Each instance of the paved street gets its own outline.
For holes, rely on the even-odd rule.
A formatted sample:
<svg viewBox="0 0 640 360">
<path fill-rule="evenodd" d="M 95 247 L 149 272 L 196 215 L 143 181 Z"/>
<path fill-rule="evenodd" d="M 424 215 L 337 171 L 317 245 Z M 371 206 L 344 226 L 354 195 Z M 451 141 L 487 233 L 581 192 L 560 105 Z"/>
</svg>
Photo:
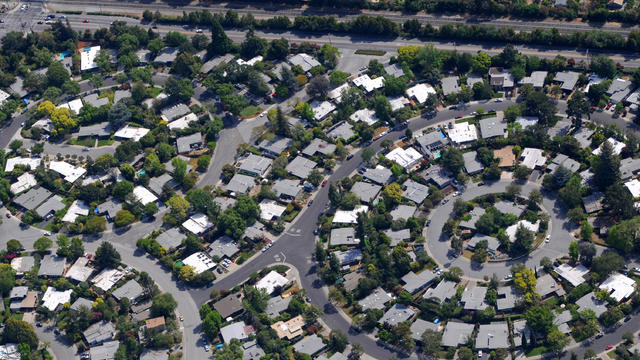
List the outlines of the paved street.
<svg viewBox="0 0 640 360">
<path fill-rule="evenodd" d="M 392 11 L 376 11 L 362 10 L 362 11 L 326 8 L 300 8 L 293 6 L 270 4 L 266 5 L 228 2 L 230 3 L 204 3 L 177 1 L 153 1 L 147 2 L 110 0 L 98 3 L 85 0 L 53 0 L 48 3 L 49 8 L 57 9 L 76 9 L 81 8 L 87 11 L 101 11 L 119 13 L 141 13 L 143 9 L 160 12 L 167 15 L 182 15 L 183 12 L 200 11 L 206 9 L 212 12 L 225 12 L 231 9 L 237 12 L 240 16 L 251 13 L 256 19 L 271 18 L 275 16 L 286 16 L 292 19 L 298 16 L 334 16 L 341 21 L 353 19 L 360 15 L 381 16 L 398 23 L 402 23 L 409 19 L 415 19 L 424 24 L 430 24 L 436 28 L 445 24 L 470 24 L 489 25 L 501 28 L 512 28 L 517 31 L 531 31 L 537 28 L 544 29 L 556 28 L 561 33 L 569 33 L 599 30 L 626 35 L 632 30 L 637 30 L 638 26 L 621 26 L 614 24 L 590 24 L 577 21 L 569 22 L 550 19 L 529 21 L 520 19 L 480 17 L 469 16 L 430 14 L 421 13 L 415 14 Z"/>
</svg>

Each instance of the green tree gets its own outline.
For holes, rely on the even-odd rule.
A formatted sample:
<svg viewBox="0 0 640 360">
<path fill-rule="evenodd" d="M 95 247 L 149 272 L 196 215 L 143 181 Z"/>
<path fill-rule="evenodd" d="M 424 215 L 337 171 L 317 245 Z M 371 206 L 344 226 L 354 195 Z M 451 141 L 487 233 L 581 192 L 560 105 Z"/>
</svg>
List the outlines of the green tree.
<svg viewBox="0 0 640 360">
<path fill-rule="evenodd" d="M 132 117 L 132 115 L 126 104 L 123 102 L 118 102 L 109 109 L 108 116 L 109 121 L 113 129 L 118 129 L 129 122 Z"/>
<path fill-rule="evenodd" d="M 31 349 L 37 349 L 38 345 L 38 338 L 31 324 L 24 321 L 10 317 L 6 320 L 3 335 L 3 342 L 6 343 L 27 344 Z"/>
<path fill-rule="evenodd" d="M 169 212 L 164 214 L 163 220 L 169 224 L 174 225 L 181 224 L 187 217 L 187 212 L 190 205 L 188 201 L 177 195 L 171 197 L 167 202 L 168 207 L 170 208 Z"/>
<path fill-rule="evenodd" d="M 210 338 L 212 338 L 218 335 L 220 326 L 222 324 L 222 320 L 220 315 L 217 311 L 211 310 L 202 321 L 202 327 L 205 334 Z"/>
<path fill-rule="evenodd" d="M 590 66 L 591 70 L 593 71 L 601 77 L 611 79 L 615 75 L 617 71 L 616 64 L 610 58 L 603 54 L 599 54 L 591 59 Z"/>
<path fill-rule="evenodd" d="M 607 188 L 603 202 L 611 215 L 618 219 L 631 219 L 637 212 L 634 206 L 634 201 L 631 194 L 625 186 L 618 182 Z"/>
<path fill-rule="evenodd" d="M 372 159 L 376 152 L 373 148 L 369 147 L 365 147 L 362 151 L 361 155 L 362 159 L 364 162 L 368 162 Z"/>
<path fill-rule="evenodd" d="M 216 19 L 212 19 L 211 24 L 211 42 L 209 43 L 208 52 L 212 55 L 223 55 L 231 51 L 233 44 L 230 38 L 226 34 L 222 26 Z"/>
<path fill-rule="evenodd" d="M 17 240 L 16 239 L 12 239 L 8 241 L 6 246 L 7 248 L 7 252 L 10 253 L 19 253 L 24 248 L 22 244 Z"/>
<path fill-rule="evenodd" d="M 69 80 L 70 75 L 68 71 L 61 62 L 53 61 L 49 66 L 47 70 L 46 74 L 49 84 L 49 86 L 60 87 L 67 81 Z"/>
<path fill-rule="evenodd" d="M 620 161 L 618 156 L 613 151 L 610 141 L 605 141 L 600 148 L 600 153 L 595 161 L 595 165 L 593 169 L 594 175 L 594 183 L 602 190 L 604 190 L 620 179 Z"/>
<path fill-rule="evenodd" d="M 549 350 L 556 353 L 560 352 L 569 344 L 570 340 L 568 337 L 557 329 L 553 329 L 551 332 L 547 333 L 546 341 Z"/>
<path fill-rule="evenodd" d="M 576 121 L 580 121 L 584 115 L 589 114 L 589 104 L 586 100 L 586 97 L 584 93 L 580 91 L 576 91 L 567 102 L 567 115 L 573 117 Z"/>
<path fill-rule="evenodd" d="M 569 254 L 572 260 L 575 261 L 577 260 L 579 256 L 578 247 L 578 243 L 577 241 L 573 241 L 570 243 L 569 250 Z"/>
<path fill-rule="evenodd" d="M 163 293 L 154 297 L 152 301 L 151 312 L 153 316 L 158 316 L 173 317 L 174 311 L 177 305 L 176 301 L 170 293 Z"/>
<path fill-rule="evenodd" d="M 182 159 L 178 157 L 177 157 L 172 160 L 172 164 L 174 168 L 173 175 L 173 179 L 179 183 L 181 183 L 184 181 L 186 174 L 187 162 Z"/>
<path fill-rule="evenodd" d="M 339 330 L 332 330 L 329 335 L 329 348 L 336 352 L 343 352 L 348 344 L 349 342 L 347 337 L 344 333 Z"/>
<path fill-rule="evenodd" d="M 94 261 L 97 264 L 99 268 L 116 268 L 120 263 L 121 257 L 119 253 L 111 243 L 107 242 L 102 242 L 96 251 Z"/>
<path fill-rule="evenodd" d="M 16 276 L 16 271 L 8 264 L 0 264 L 0 292 L 4 297 L 8 296 L 11 290 L 15 286 Z"/>
<path fill-rule="evenodd" d="M 118 227 L 122 227 L 127 226 L 131 224 L 135 221 L 135 217 L 130 211 L 126 210 L 119 210 L 116 214 L 114 220 L 115 226 Z"/>
<path fill-rule="evenodd" d="M 464 159 L 462 155 L 461 151 L 454 147 L 449 147 L 442 152 L 442 162 L 446 168 L 450 170 L 454 175 L 458 174 L 464 167 Z"/>
<path fill-rule="evenodd" d="M 53 241 L 47 237 L 42 237 L 40 238 L 34 242 L 34 245 L 33 245 L 35 249 L 41 252 L 45 252 L 49 250 L 51 248 Z"/>
<path fill-rule="evenodd" d="M 623 257 L 618 254 L 614 252 L 605 252 L 600 256 L 593 259 L 592 263 L 591 270 L 599 275 L 601 279 L 606 279 L 609 275 L 622 269 L 626 263 Z"/>
<path fill-rule="evenodd" d="M 543 305 L 538 305 L 532 307 L 526 311 L 525 316 L 527 323 L 532 329 L 541 333 L 549 333 L 553 326 L 553 322 L 554 316 L 551 310 L 547 307 Z"/>
<path fill-rule="evenodd" d="M 194 94 L 194 90 L 190 80 L 186 78 L 180 79 L 174 77 L 170 77 L 165 84 L 165 92 L 177 101 L 188 102 Z"/>
<path fill-rule="evenodd" d="M 329 79 L 332 85 L 338 85 L 342 84 L 346 82 L 349 76 L 349 74 L 341 71 L 335 70 L 330 74 Z"/>
<path fill-rule="evenodd" d="M 134 186 L 131 182 L 124 180 L 123 181 L 117 182 L 114 187 L 113 190 L 113 196 L 121 201 L 124 201 L 127 196 L 133 192 Z"/>
<path fill-rule="evenodd" d="M 392 110 L 391 106 L 385 95 L 380 95 L 374 98 L 374 107 L 376 115 L 380 121 L 387 122 L 391 123 Z"/>
</svg>

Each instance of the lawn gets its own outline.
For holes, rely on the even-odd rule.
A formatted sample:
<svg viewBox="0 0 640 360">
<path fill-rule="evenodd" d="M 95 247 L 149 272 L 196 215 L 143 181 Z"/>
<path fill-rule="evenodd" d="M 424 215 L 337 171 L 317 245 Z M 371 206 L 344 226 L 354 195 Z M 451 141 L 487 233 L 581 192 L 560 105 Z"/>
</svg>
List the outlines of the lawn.
<svg viewBox="0 0 640 360">
<path fill-rule="evenodd" d="M 615 351 L 616 350 L 612 350 L 612 351 L 607 352 L 608 357 L 611 359 L 615 360 L 619 358 Z"/>
<path fill-rule="evenodd" d="M 160 94 L 163 90 L 162 88 L 154 87 L 146 90 L 148 91 L 150 96 L 154 98 Z"/>
<path fill-rule="evenodd" d="M 355 54 L 362 55 L 382 56 L 386 54 L 386 52 L 385 51 L 375 50 L 363 49 L 359 49 L 355 51 Z"/>
<path fill-rule="evenodd" d="M 89 147 L 94 147 L 95 143 L 95 139 L 90 137 L 86 137 L 88 138 L 78 139 L 80 138 L 74 138 L 70 139 L 67 143 L 71 145 L 75 145 Z"/>
<path fill-rule="evenodd" d="M 240 112 L 240 116 L 245 118 L 254 116 L 261 112 L 263 110 L 262 109 L 256 106 L 255 106 L 252 105 L 245 108 Z"/>
<path fill-rule="evenodd" d="M 531 357 L 547 353 L 548 351 L 548 349 L 544 346 L 539 346 L 529 350 L 526 354 L 527 357 Z"/>
<path fill-rule="evenodd" d="M 98 140 L 98 147 L 104 146 L 108 146 L 113 144 L 114 142 L 114 140 L 110 139 L 101 139 L 103 140 Z"/>
</svg>

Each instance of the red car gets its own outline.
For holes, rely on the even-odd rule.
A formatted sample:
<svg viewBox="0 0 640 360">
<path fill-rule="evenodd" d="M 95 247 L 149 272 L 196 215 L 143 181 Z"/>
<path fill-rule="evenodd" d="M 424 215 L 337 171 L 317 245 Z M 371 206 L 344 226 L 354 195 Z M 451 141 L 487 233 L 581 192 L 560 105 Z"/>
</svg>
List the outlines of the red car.
<svg viewBox="0 0 640 360">
<path fill-rule="evenodd" d="M 84 23 L 88 23 L 91 22 L 87 19 L 84 19 L 83 22 Z"/>
<path fill-rule="evenodd" d="M 11 218 L 11 214 L 10 213 L 6 213 L 6 217 L 9 218 Z"/>
<path fill-rule="evenodd" d="M 324 180 L 321 185 L 323 187 L 325 187 L 327 183 L 327 180 Z"/>
<path fill-rule="evenodd" d="M 463 117 L 463 115 L 458 115 L 454 118 L 458 119 Z"/>
<path fill-rule="evenodd" d="M 613 345 L 609 345 L 604 349 L 608 350 L 612 349 L 614 346 Z"/>
</svg>

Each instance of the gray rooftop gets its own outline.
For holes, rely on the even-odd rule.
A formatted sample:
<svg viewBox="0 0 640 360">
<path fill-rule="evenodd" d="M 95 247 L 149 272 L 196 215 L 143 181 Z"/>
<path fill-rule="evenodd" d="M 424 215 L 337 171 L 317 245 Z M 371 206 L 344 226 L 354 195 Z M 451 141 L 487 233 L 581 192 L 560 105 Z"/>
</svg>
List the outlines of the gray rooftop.
<svg viewBox="0 0 640 360">
<path fill-rule="evenodd" d="M 58 195 L 54 195 L 46 201 L 35 210 L 39 216 L 44 217 L 51 212 L 55 212 L 61 210 L 65 208 L 65 205 L 62 200 L 64 200 Z"/>
<path fill-rule="evenodd" d="M 580 163 L 570 158 L 566 155 L 562 154 L 559 154 L 553 159 L 551 164 L 547 166 L 547 170 L 551 172 L 555 171 L 560 165 L 572 172 L 577 172 L 580 168 Z"/>
<path fill-rule="evenodd" d="M 246 228 L 243 234 L 243 238 L 247 238 L 252 240 L 261 238 L 265 237 L 266 238 L 268 237 L 266 232 L 265 231 L 265 226 L 261 223 L 257 221 L 251 225 Z"/>
<path fill-rule="evenodd" d="M 366 297 L 358 301 L 358 302 L 362 308 L 362 311 L 365 311 L 369 309 L 384 309 L 386 303 L 392 300 L 392 296 L 380 287 L 378 287 Z"/>
<path fill-rule="evenodd" d="M 479 219 L 481 216 L 485 214 L 486 210 L 481 207 L 477 206 L 472 210 L 470 212 L 471 218 L 468 220 L 462 220 L 459 224 L 459 226 L 465 228 L 475 230 L 475 224 Z"/>
<path fill-rule="evenodd" d="M 595 293 L 592 291 L 576 301 L 575 304 L 579 306 L 581 311 L 587 309 L 593 310 L 597 317 L 598 317 L 607 310 L 606 303 L 596 298 Z"/>
<path fill-rule="evenodd" d="M 630 179 L 634 175 L 640 172 L 640 159 L 627 158 L 620 160 L 620 165 L 621 179 L 624 180 Z"/>
<path fill-rule="evenodd" d="M 213 242 L 209 245 L 208 250 L 208 254 L 212 257 L 216 256 L 220 258 L 226 257 L 230 258 L 234 255 L 239 251 L 239 247 L 234 239 L 226 235 L 224 235 Z"/>
<path fill-rule="evenodd" d="M 275 296 L 277 297 L 270 298 L 267 303 L 267 307 L 265 308 L 265 312 L 269 317 L 273 318 L 278 316 L 287 309 L 289 304 L 292 299 L 291 296 L 284 298 L 280 296 Z"/>
<path fill-rule="evenodd" d="M 411 271 L 402 277 L 401 280 L 404 282 L 403 289 L 412 294 L 420 290 L 429 284 L 436 276 L 429 270 L 425 270 L 418 274 Z"/>
<path fill-rule="evenodd" d="M 478 152 L 474 151 L 463 153 L 463 157 L 465 165 L 465 171 L 470 175 L 474 175 L 481 172 L 484 168 L 484 166 L 477 158 L 477 153 Z"/>
<path fill-rule="evenodd" d="M 592 136 L 595 131 L 583 126 L 576 131 L 572 135 L 578 142 L 581 148 L 585 148 L 591 145 L 591 140 L 588 139 Z"/>
<path fill-rule="evenodd" d="M 9 294 L 10 299 L 21 299 L 27 296 L 28 291 L 28 287 L 24 286 L 16 286 L 11 289 L 10 294 L 10 296 Z"/>
<path fill-rule="evenodd" d="M 18 257 L 13 259 L 12 262 L 12 267 L 16 266 L 15 270 L 17 275 L 22 275 L 27 272 L 33 269 L 33 268 L 35 264 L 35 258 L 32 256 L 21 256 L 23 257 Z M 15 260 L 17 264 L 18 260 L 19 258 L 19 266 L 15 265 L 14 260 Z"/>
<path fill-rule="evenodd" d="M 234 206 L 236 199 L 232 198 L 217 197 L 213 200 L 220 208 L 220 212 L 224 212 L 227 208 Z"/>
<path fill-rule="evenodd" d="M 97 209 L 99 214 L 105 214 L 109 217 L 111 218 L 115 218 L 116 213 L 120 210 L 122 209 L 122 203 L 116 200 L 111 199 L 99 205 L 95 208 Z"/>
<path fill-rule="evenodd" d="M 177 138 L 176 141 L 178 153 L 186 153 L 190 152 L 194 149 L 198 149 L 202 147 L 203 144 L 202 139 L 202 135 L 199 131 L 195 133 L 190 135 Z"/>
<path fill-rule="evenodd" d="M 468 241 L 467 245 L 470 249 L 474 249 L 480 241 L 487 240 L 487 251 L 491 254 L 495 254 L 497 250 L 500 245 L 500 241 L 497 238 L 482 234 L 477 233 Z"/>
<path fill-rule="evenodd" d="M 290 162 L 286 167 L 286 169 L 289 173 L 302 179 L 306 179 L 314 168 L 316 167 L 317 163 L 301 156 L 298 156 Z"/>
<path fill-rule="evenodd" d="M 444 135 L 442 131 L 436 130 L 428 133 L 414 136 L 414 139 L 420 146 L 421 151 L 425 154 L 441 148 L 451 143 L 450 142 L 449 138 Z"/>
<path fill-rule="evenodd" d="M 38 276 L 55 277 L 59 277 L 63 275 L 64 269 L 66 263 L 65 258 L 52 255 L 45 255 L 42 259 L 40 265 Z"/>
<path fill-rule="evenodd" d="M 623 101 L 634 89 L 633 85 L 634 84 L 630 81 L 619 79 L 614 79 L 606 93 L 610 96 L 610 100 L 615 103 Z"/>
<path fill-rule="evenodd" d="M 353 185 L 350 191 L 360 198 L 362 202 L 366 203 L 370 202 L 377 197 L 382 188 L 381 186 L 365 182 L 359 181 Z"/>
<path fill-rule="evenodd" d="M 462 294 L 461 301 L 464 305 L 464 310 L 483 310 L 490 305 L 484 301 L 487 290 L 487 287 L 475 286 L 471 287 L 467 286 Z"/>
<path fill-rule="evenodd" d="M 264 350 L 260 346 L 255 339 L 242 344 L 242 348 L 243 354 L 242 360 L 260 360 L 265 354 Z"/>
<path fill-rule="evenodd" d="M 404 190 L 402 196 L 407 199 L 412 201 L 417 204 L 421 204 L 424 200 L 429 194 L 429 190 L 428 186 L 422 184 L 412 180 L 408 179 L 402 186 Z"/>
<path fill-rule="evenodd" d="M 390 212 L 390 216 L 391 215 L 393 220 L 397 220 L 401 219 L 406 220 L 412 217 L 413 217 L 414 214 L 416 210 L 416 206 L 402 205 L 398 205 L 395 209 Z"/>
<path fill-rule="evenodd" d="M 86 307 L 91 310 L 93 307 L 93 301 L 85 298 L 79 298 L 71 304 L 70 309 L 75 311 L 79 311 L 82 306 Z"/>
<path fill-rule="evenodd" d="M 28 210 L 33 210 L 41 204 L 53 194 L 50 191 L 42 187 L 36 187 L 38 188 L 33 188 L 14 199 L 13 202 Z"/>
<path fill-rule="evenodd" d="M 438 325 L 421 319 L 418 319 L 411 325 L 410 329 L 412 334 L 412 338 L 417 341 L 420 341 L 422 336 L 426 330 L 438 331 Z"/>
<path fill-rule="evenodd" d="M 517 299 L 522 296 L 517 292 L 515 288 L 511 286 L 507 287 L 504 287 L 499 287 L 497 290 L 498 294 L 497 305 L 498 310 L 503 311 L 514 309 Z"/>
<path fill-rule="evenodd" d="M 360 240 L 355 237 L 355 229 L 351 227 L 347 227 L 343 228 L 337 228 L 331 230 L 330 241 L 330 246 L 351 245 L 355 245 L 359 244 Z"/>
<path fill-rule="evenodd" d="M 292 346 L 296 352 L 298 352 L 307 354 L 311 356 L 325 348 L 325 345 L 321 338 L 316 334 L 307 336 Z"/>
<path fill-rule="evenodd" d="M 369 168 L 364 172 L 363 177 L 377 184 L 381 185 L 385 185 L 391 180 L 392 176 L 392 171 L 387 168 L 383 167 L 379 167 L 374 169 Z"/>
<path fill-rule="evenodd" d="M 165 350 L 157 350 L 145 349 L 141 355 L 140 356 L 140 360 L 167 360 L 169 356 L 167 351 Z"/>
<path fill-rule="evenodd" d="M 235 57 L 231 54 L 227 54 L 223 56 L 220 56 L 210 59 L 203 64 L 201 68 L 201 72 L 206 73 L 207 73 L 212 70 L 216 67 L 224 62 L 229 63 Z"/>
<path fill-rule="evenodd" d="M 446 326 L 442 339 L 441 343 L 445 346 L 457 346 L 466 343 L 472 335 L 475 326 L 473 324 L 469 324 L 460 322 L 449 321 Z"/>
<path fill-rule="evenodd" d="M 298 65 L 302 68 L 304 72 L 308 72 L 312 68 L 316 66 L 320 66 L 321 65 L 316 59 L 309 55 L 304 53 L 300 53 L 290 57 L 289 62 L 293 65 Z"/>
<path fill-rule="evenodd" d="M 389 229 L 384 231 L 385 235 L 389 237 L 391 241 L 390 246 L 393 247 L 397 246 L 401 241 L 409 242 L 411 237 L 410 234 L 410 229 L 406 229 L 398 230 Z"/>
<path fill-rule="evenodd" d="M 242 295 L 240 292 L 229 295 L 219 300 L 213 304 L 213 308 L 220 314 L 223 319 L 225 319 L 243 310 Z"/>
<path fill-rule="evenodd" d="M 348 291 L 352 291 L 357 288 L 358 284 L 359 284 L 359 280 L 365 277 L 362 272 L 356 271 L 347 274 L 343 276 L 343 280 L 344 280 L 343 284 L 346 290 Z"/>
<path fill-rule="evenodd" d="M 327 131 L 327 136 L 335 140 L 341 138 L 344 140 L 347 140 L 356 135 L 353 130 L 353 126 L 347 122 L 343 122 L 337 126 L 330 128 L 328 132 Z"/>
<path fill-rule="evenodd" d="M 253 154 L 249 154 L 249 155 L 241 161 L 238 167 L 240 170 L 254 175 L 260 176 L 264 175 L 271 165 L 273 160 L 271 159 Z"/>
<path fill-rule="evenodd" d="M 300 181 L 291 179 L 280 179 L 275 181 L 272 190 L 278 197 L 282 197 L 283 195 L 287 197 L 293 198 L 297 198 L 301 191 Z"/>
<path fill-rule="evenodd" d="M 187 236 L 180 232 L 178 228 L 172 228 L 157 236 L 155 240 L 163 247 L 168 251 L 170 251 L 180 246 L 182 242 Z"/>
<path fill-rule="evenodd" d="M 476 339 L 475 346 L 478 349 L 496 349 L 500 348 L 505 349 L 510 348 L 508 332 L 509 332 L 507 322 L 496 322 L 489 324 L 480 324 Z"/>
<path fill-rule="evenodd" d="M 444 95 L 446 96 L 450 94 L 454 94 L 460 92 L 461 88 L 458 84 L 458 78 L 457 76 L 453 76 L 451 77 L 446 77 L 442 79 L 441 80 L 441 85 L 443 92 Z"/>
<path fill-rule="evenodd" d="M 554 78 L 554 81 L 563 83 L 560 86 L 561 89 L 567 91 L 571 91 L 574 89 L 579 78 L 579 73 L 571 71 L 567 71 L 563 72 L 557 72 Z"/>
<path fill-rule="evenodd" d="M 479 122 L 481 134 L 484 139 L 496 137 L 504 137 L 507 131 L 507 122 L 503 120 L 499 120 L 496 116 L 491 118 L 481 119 Z"/>
<path fill-rule="evenodd" d="M 448 171 L 442 167 L 437 165 L 432 165 L 422 173 L 425 180 L 432 182 L 440 188 L 443 188 L 451 183 L 452 179 Z"/>
<path fill-rule="evenodd" d="M 118 102 L 123 99 L 128 98 L 132 96 L 130 90 L 116 90 L 114 94 L 114 98 L 113 102 L 114 104 Z"/>
<path fill-rule="evenodd" d="M 178 103 L 180 104 L 173 105 L 169 107 L 166 107 L 161 110 L 161 114 L 168 120 L 166 121 L 172 121 L 190 113 L 191 111 L 187 105 L 183 103 Z"/>
<path fill-rule="evenodd" d="M 362 251 L 359 249 L 352 249 L 345 251 L 335 251 L 334 253 L 339 261 L 341 266 L 348 265 L 358 262 L 362 259 Z"/>
<path fill-rule="evenodd" d="M 178 187 L 179 183 L 174 180 L 172 175 L 168 173 L 165 173 L 157 177 L 150 177 L 148 188 L 152 191 L 158 196 L 162 194 L 164 185 L 169 183 L 172 188 Z"/>
<path fill-rule="evenodd" d="M 112 292 L 112 294 L 118 301 L 126 297 L 132 301 L 134 300 L 143 294 L 143 289 L 138 282 L 132 279 L 127 282 L 122 286 Z"/>
<path fill-rule="evenodd" d="M 513 321 L 513 333 L 512 331 L 514 345 L 517 347 L 522 345 L 522 340 L 523 334 L 527 339 L 531 339 L 531 330 L 527 324 L 526 319 L 521 319 Z"/>
<path fill-rule="evenodd" d="M 93 324 L 83 332 L 85 339 L 89 345 L 93 345 L 97 344 L 113 339 L 115 334 L 116 330 L 112 323 L 107 321 L 104 321 Z"/>
<path fill-rule="evenodd" d="M 445 301 L 451 299 L 456 295 L 457 289 L 457 283 L 447 280 L 441 280 L 436 287 L 428 289 L 422 297 L 426 299 L 437 298 L 441 304 Z"/>
<path fill-rule="evenodd" d="M 561 313 L 556 315 L 553 321 L 553 324 L 558 326 L 559 325 L 567 323 L 572 320 L 572 315 L 570 310 L 566 310 Z"/>
<path fill-rule="evenodd" d="M 499 201 L 494 204 L 495 208 L 502 213 L 515 215 L 516 217 L 520 217 L 525 210 L 525 206 L 515 204 L 511 202 L 503 201 Z"/>
<path fill-rule="evenodd" d="M 240 194 L 245 194 L 249 192 L 255 185 L 254 179 L 253 177 L 241 174 L 235 174 L 228 184 L 226 185 L 226 189 L 231 192 L 234 192 Z"/>
<path fill-rule="evenodd" d="M 408 320 L 415 315 L 415 311 L 405 305 L 399 303 L 395 303 L 389 310 L 388 309 L 379 321 L 380 323 L 385 324 L 389 326 L 394 326 L 400 323 Z"/>
<path fill-rule="evenodd" d="M 551 139 L 552 139 L 556 136 L 566 136 L 569 132 L 570 129 L 572 125 L 571 121 L 565 120 L 560 120 L 551 128 L 549 128 L 547 132 Z"/>
<path fill-rule="evenodd" d="M 604 194 L 601 192 L 595 192 L 590 195 L 583 197 L 582 199 L 586 213 L 589 214 L 599 211 L 603 209 L 603 204 Z"/>
<path fill-rule="evenodd" d="M 533 71 L 530 76 L 522 78 L 518 83 L 521 85 L 526 84 L 530 84 L 535 88 L 541 88 L 544 86 L 544 82 L 548 73 L 545 71 Z"/>
<path fill-rule="evenodd" d="M 110 136 L 111 131 L 111 127 L 108 122 L 104 122 L 96 124 L 87 126 L 80 126 L 78 133 L 78 137 L 85 137 L 89 136 L 96 137 L 103 137 Z M 107 101 L 108 103 L 108 98 Z"/>
<path fill-rule="evenodd" d="M 536 291 L 543 299 L 549 295 L 553 293 L 559 296 L 564 295 L 565 293 L 562 287 L 558 285 L 553 277 L 549 274 L 545 274 L 537 279 L 536 287 Z"/>
<path fill-rule="evenodd" d="M 270 154 L 275 156 L 279 156 L 283 152 L 290 146 L 293 144 L 293 139 L 285 137 L 277 136 L 272 140 L 264 140 L 257 146 L 262 150 Z"/>
<path fill-rule="evenodd" d="M 384 67 L 385 72 L 390 76 L 399 77 L 403 76 L 404 74 L 403 68 L 397 63 L 393 64 L 390 64 Z"/>
<path fill-rule="evenodd" d="M 302 152 L 304 154 L 308 156 L 314 156 L 318 153 L 325 155 L 329 155 L 335 151 L 336 145 L 329 143 L 324 140 L 318 138 L 314 138 L 311 142 Z"/>
<path fill-rule="evenodd" d="M 177 57 L 179 51 L 179 47 L 167 47 L 163 49 L 160 52 L 153 61 L 159 63 L 170 63 L 174 61 Z"/>
<path fill-rule="evenodd" d="M 187 164 L 186 171 L 187 173 L 191 171 L 194 167 L 187 163 L 190 161 L 190 158 L 187 157 L 182 155 L 177 155 L 176 157 L 181 159 L 185 161 Z M 170 173 L 173 173 L 174 169 L 174 167 L 172 163 L 173 159 L 170 160 L 164 163 L 165 167 L 165 170 Z"/>
<path fill-rule="evenodd" d="M 109 98 L 107 97 L 99 97 L 99 94 L 95 93 L 94 94 L 90 94 L 86 96 L 82 99 L 85 104 L 88 104 L 93 106 L 97 108 L 103 106 L 108 105 L 109 103 Z"/>
<path fill-rule="evenodd" d="M 95 346 L 89 349 L 90 355 L 91 360 L 112 360 L 114 359 L 120 344 L 120 342 L 116 340 L 112 341 L 105 342 L 99 346 Z"/>
</svg>

